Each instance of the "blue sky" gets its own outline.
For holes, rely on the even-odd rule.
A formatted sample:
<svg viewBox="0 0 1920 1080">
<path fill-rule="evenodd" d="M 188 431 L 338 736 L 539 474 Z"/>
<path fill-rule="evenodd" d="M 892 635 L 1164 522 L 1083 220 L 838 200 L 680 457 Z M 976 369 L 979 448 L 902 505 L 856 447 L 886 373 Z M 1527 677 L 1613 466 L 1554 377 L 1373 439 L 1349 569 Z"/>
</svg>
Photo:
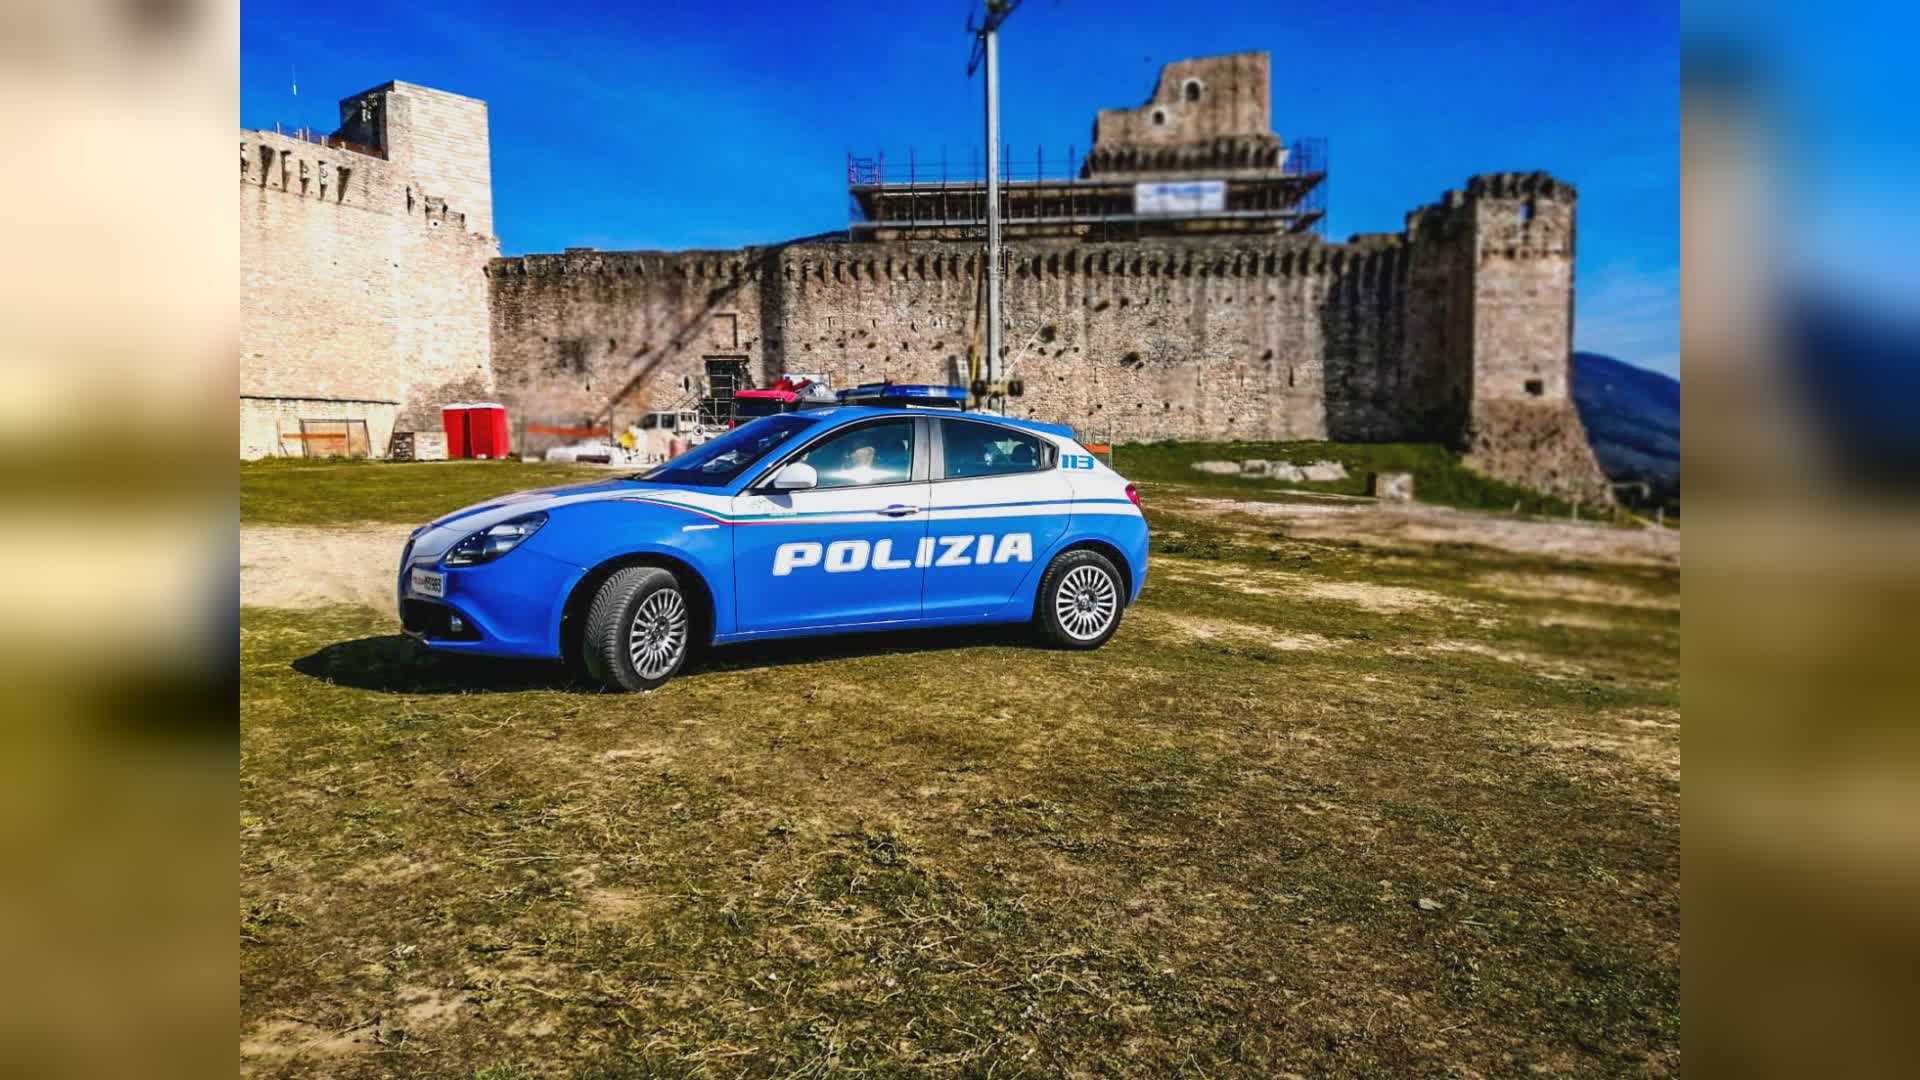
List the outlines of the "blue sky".
<svg viewBox="0 0 1920 1080">
<path fill-rule="evenodd" d="M 590 244 L 603 249 L 721 247 L 777 241 L 846 225 L 845 154 L 883 151 L 899 162 L 909 146 L 964 161 L 980 143 L 981 85 L 966 77 L 968 2 L 690 5 L 490 4 L 423 0 L 389 7 L 248 0 L 242 19 L 241 125 L 334 127 L 338 98 L 395 78 L 484 98 L 490 105 L 497 232 L 508 255 Z M 1677 376 L 1679 360 L 1679 17 L 1676 4 L 1436 4 L 1375 0 L 1306 6 L 1268 2 L 1194 4 L 1029 0 L 1010 21 L 1002 42 L 1004 134 L 1019 156 L 1087 148 L 1095 110 L 1142 103 L 1164 61 L 1260 48 L 1273 55 L 1273 118 L 1281 136 L 1326 135 L 1330 144 L 1329 237 L 1400 228 L 1405 212 L 1482 171 L 1546 169 L 1581 188 L 1576 345 Z"/>
</svg>

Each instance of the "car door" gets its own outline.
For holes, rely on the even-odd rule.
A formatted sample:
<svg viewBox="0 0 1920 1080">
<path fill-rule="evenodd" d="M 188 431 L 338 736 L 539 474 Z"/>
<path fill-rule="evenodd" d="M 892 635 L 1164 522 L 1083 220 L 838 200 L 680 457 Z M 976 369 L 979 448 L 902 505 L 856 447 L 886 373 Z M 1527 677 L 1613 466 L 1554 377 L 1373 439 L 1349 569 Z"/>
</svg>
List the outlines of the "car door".
<svg viewBox="0 0 1920 1080">
<path fill-rule="evenodd" d="M 928 617 L 963 618 L 988 614 L 1006 606 L 1034 568 L 1034 560 L 1056 545 L 1071 518 L 1072 487 L 1057 467 L 1057 451 L 1049 441 L 1015 427 L 972 418 L 942 418 L 928 421 L 937 428 L 932 449 L 929 534 L 933 553 L 923 587 L 923 613 Z"/>
<path fill-rule="evenodd" d="M 877 418 L 837 427 L 768 468 L 734 503 L 736 613 L 740 631 L 754 633 L 879 624 L 919 618 L 923 567 L 920 554 L 927 527 L 929 436 L 922 418 L 903 416 Z M 772 475 L 795 461 L 814 466 L 818 486 L 798 491 L 773 491 Z"/>
</svg>

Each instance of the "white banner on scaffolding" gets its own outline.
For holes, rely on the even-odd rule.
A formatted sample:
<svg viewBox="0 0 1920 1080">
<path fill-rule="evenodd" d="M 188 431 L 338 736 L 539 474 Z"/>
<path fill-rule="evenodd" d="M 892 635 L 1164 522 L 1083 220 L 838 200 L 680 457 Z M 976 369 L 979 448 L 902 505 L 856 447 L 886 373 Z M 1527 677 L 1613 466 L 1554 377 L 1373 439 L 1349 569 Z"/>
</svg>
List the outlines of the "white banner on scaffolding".
<svg viewBox="0 0 1920 1080">
<path fill-rule="evenodd" d="M 1141 215 L 1177 215 L 1225 211 L 1226 183 L 1218 180 L 1179 182 L 1141 182 L 1135 184 L 1135 213 Z"/>
</svg>

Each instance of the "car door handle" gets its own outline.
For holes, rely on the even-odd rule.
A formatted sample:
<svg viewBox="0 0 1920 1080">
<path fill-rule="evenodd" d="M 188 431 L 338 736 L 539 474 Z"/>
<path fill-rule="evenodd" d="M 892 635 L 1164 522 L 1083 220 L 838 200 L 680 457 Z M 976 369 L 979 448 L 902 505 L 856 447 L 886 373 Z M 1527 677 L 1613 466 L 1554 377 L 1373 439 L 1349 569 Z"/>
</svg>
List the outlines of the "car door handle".
<svg viewBox="0 0 1920 1080">
<path fill-rule="evenodd" d="M 903 517 L 917 513 L 919 508 L 915 506 L 899 504 L 893 504 L 880 511 L 884 515 L 892 517 Z"/>
</svg>

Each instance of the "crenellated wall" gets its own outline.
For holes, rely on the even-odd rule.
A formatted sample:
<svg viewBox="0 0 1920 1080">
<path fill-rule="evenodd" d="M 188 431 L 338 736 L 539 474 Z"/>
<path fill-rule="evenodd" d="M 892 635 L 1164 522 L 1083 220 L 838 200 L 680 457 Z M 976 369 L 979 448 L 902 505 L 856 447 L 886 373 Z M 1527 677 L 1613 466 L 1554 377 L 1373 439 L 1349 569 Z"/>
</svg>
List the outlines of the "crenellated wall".
<svg viewBox="0 0 1920 1080">
<path fill-rule="evenodd" d="M 241 303 L 241 456 L 250 457 L 301 453 L 300 420 L 368 419 L 374 454 L 384 454 L 391 429 L 439 430 L 439 405 L 492 394 L 492 370 L 486 267 L 499 245 L 473 214 L 491 211 L 468 182 L 465 206 L 422 178 L 421 172 L 471 177 L 487 153 L 483 106 L 476 119 L 468 100 L 396 83 L 343 101 L 343 112 L 395 121 L 434 116 L 431 140 L 418 124 L 387 123 L 339 133 L 354 146 L 326 145 L 272 132 L 242 130 L 239 142 Z M 421 168 L 453 144 L 463 148 L 452 161 Z M 465 119 L 447 128 L 447 116 Z"/>
<path fill-rule="evenodd" d="M 1480 179 L 1409 217 L 1406 231 L 1328 244 L 1311 235 L 1165 239 L 1103 244 L 1038 239 L 1008 244 L 1003 295 L 1010 374 L 1025 382 L 1025 395 L 1009 401 L 1013 414 L 1069 423 L 1092 439 L 1442 439 L 1474 450 L 1489 471 L 1597 503 L 1607 496 L 1590 452 L 1567 443 L 1566 344 L 1570 328 L 1573 191 L 1550 180 Z M 739 357 L 760 386 L 787 372 L 824 372 L 840 387 L 870 381 L 963 382 L 977 299 L 980 248 L 963 242 L 894 241 L 874 244 L 805 243 L 721 252 L 568 253 L 497 259 L 491 264 L 494 364 L 499 394 L 521 418 L 535 424 L 624 426 L 648 409 L 679 406 L 699 394 L 708 361 Z M 1551 466 L 1521 465 L 1493 444 L 1512 445 L 1510 428 L 1544 436 Z M 1529 222 L 1503 226 L 1516 198 L 1532 201 Z M 1489 413 L 1484 405 L 1511 399 L 1518 406 Z"/>
<path fill-rule="evenodd" d="M 1012 372 L 1027 384 L 1014 412 L 1056 419 L 1117 438 L 1191 438 L 1238 431 L 1250 437 L 1371 438 L 1405 425 L 1395 412 L 1405 367 L 1399 351 L 1405 256 L 1397 245 L 1351 246 L 1292 239 L 1232 247 L 1190 241 L 1107 249 L 1037 242 L 1009 246 L 1005 305 Z M 742 357 L 762 386 L 787 371 L 827 373 L 840 386 L 876 380 L 963 382 L 980 255 L 962 245 L 902 244 L 877 248 L 820 243 L 728 253 L 576 253 L 495 260 L 491 269 L 498 392 L 530 420 L 568 426 L 612 414 L 616 425 L 686 395 L 705 373 L 707 360 Z"/>
</svg>

